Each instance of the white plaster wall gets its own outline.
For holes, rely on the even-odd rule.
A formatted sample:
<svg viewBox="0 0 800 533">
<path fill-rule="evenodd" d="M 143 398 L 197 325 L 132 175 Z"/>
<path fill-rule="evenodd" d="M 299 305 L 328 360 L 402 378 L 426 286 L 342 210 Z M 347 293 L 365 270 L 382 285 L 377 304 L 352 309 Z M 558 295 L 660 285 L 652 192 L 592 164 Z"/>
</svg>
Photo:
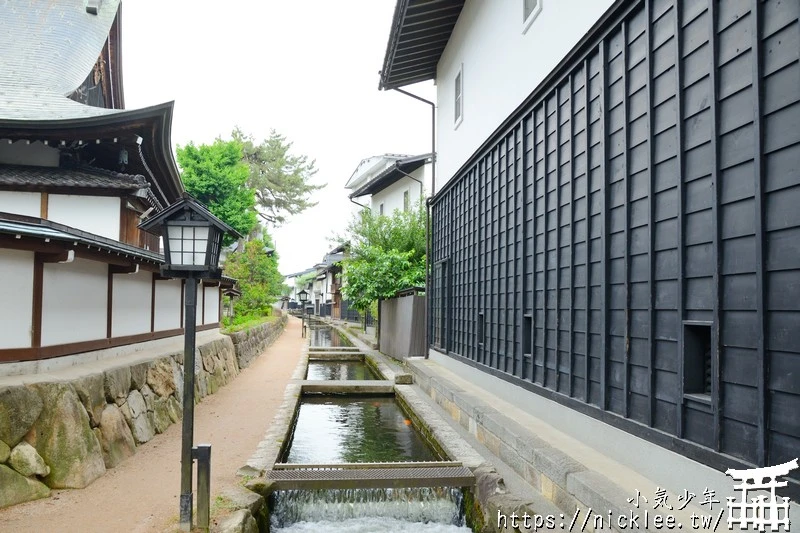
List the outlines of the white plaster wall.
<svg viewBox="0 0 800 533">
<path fill-rule="evenodd" d="M 211 324 L 219 322 L 219 286 L 213 287 L 204 287 L 205 293 L 205 298 L 204 317 L 203 324 Z"/>
<path fill-rule="evenodd" d="M 204 307 L 203 297 L 205 289 L 205 285 L 201 282 L 197 284 L 196 305 L 196 325 L 202 325 L 204 317 Z"/>
<path fill-rule="evenodd" d="M 181 323 L 181 308 L 183 304 L 181 300 L 181 280 L 177 279 L 170 280 L 156 280 L 155 316 L 154 327 L 155 331 L 161 331 L 175 329 L 183 327 Z"/>
<path fill-rule="evenodd" d="M 408 177 L 404 177 L 371 197 L 371 209 L 374 214 L 378 214 L 380 202 L 384 202 L 384 215 L 391 215 L 395 209 L 403 211 L 403 192 L 409 190 L 410 208 L 413 208 L 414 204 L 419 201 L 421 192 L 421 187 L 419 183 Z M 409 174 L 424 183 L 426 165 Z"/>
<path fill-rule="evenodd" d="M 60 154 L 57 148 L 45 145 L 39 141 L 34 142 L 29 144 L 25 141 L 19 141 L 9 144 L 8 139 L 0 139 L 0 163 L 5 164 L 10 164 L 36 166 L 58 167 Z"/>
<path fill-rule="evenodd" d="M 465 5 L 437 67 L 437 191 L 441 188 L 512 111 L 529 95 L 612 4 L 612 0 L 542 0 L 542 10 L 524 34 L 523 0 L 468 0 Z M 454 91 L 455 76 L 463 64 L 463 120 L 455 128 Z"/>
<path fill-rule="evenodd" d="M 76 259 L 70 264 L 48 263 L 44 264 L 43 285 L 42 341 L 43 346 L 106 338 L 107 318 L 107 264 L 80 259 Z"/>
<path fill-rule="evenodd" d="M 37 192 L 0 191 L 0 212 L 10 213 L 40 218 L 41 212 L 41 194 Z"/>
<path fill-rule="evenodd" d="M 147 271 L 141 271 L 135 274 L 117 274 L 113 275 L 112 320 L 112 337 L 131 335 L 150 332 L 152 287 L 152 273 Z"/>
<path fill-rule="evenodd" d="M 6 281 L 0 284 L 0 339 L 0 349 L 13 348 L 24 348 L 31 347 L 33 287 L 33 252 L 0 249 L 0 272 L 4 273 Z"/>
<path fill-rule="evenodd" d="M 48 219 L 78 229 L 119 241 L 120 233 L 120 198 L 116 197 L 87 196 L 79 195 L 55 195 L 49 195 L 48 204 Z"/>
</svg>

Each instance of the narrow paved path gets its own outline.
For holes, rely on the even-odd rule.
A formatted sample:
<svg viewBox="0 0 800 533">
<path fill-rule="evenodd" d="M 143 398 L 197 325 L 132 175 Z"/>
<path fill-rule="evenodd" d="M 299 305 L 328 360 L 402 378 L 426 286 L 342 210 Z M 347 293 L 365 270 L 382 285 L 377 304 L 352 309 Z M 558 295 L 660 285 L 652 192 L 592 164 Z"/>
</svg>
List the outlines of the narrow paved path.
<svg viewBox="0 0 800 533">
<path fill-rule="evenodd" d="M 181 426 L 180 422 L 169 427 L 167 431 L 137 449 L 137 453 L 84 489 L 54 491 L 52 497 L 0 510 L 0 532 L 81 532 L 161 533 L 177 531 L 180 484 L 180 460 Z M 303 342 L 300 331 L 300 320 L 290 317 L 286 329 L 278 339 L 231 383 L 204 399 L 195 409 L 195 443 L 210 443 L 212 447 L 212 499 L 224 489 L 237 483 L 236 470 L 245 464 L 265 433 L 283 399 L 284 391 L 300 358 Z"/>
</svg>

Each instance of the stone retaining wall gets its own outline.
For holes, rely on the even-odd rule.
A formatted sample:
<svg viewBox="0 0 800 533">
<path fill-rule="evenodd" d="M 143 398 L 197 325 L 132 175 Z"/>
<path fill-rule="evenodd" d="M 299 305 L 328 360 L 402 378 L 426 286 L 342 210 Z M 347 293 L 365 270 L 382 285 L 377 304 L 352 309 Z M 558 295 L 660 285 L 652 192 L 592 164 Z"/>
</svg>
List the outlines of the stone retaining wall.
<svg viewBox="0 0 800 533">
<path fill-rule="evenodd" d="M 282 313 L 278 310 L 273 310 L 273 313 L 279 314 L 278 320 L 271 321 L 245 330 L 229 334 L 229 335 L 235 346 L 238 363 L 240 368 L 248 367 L 252 360 L 256 357 L 279 336 L 285 326 L 288 319 L 287 315 Z"/>
<path fill-rule="evenodd" d="M 83 488 L 134 453 L 138 446 L 148 441 L 181 418 L 183 390 L 183 351 L 148 360 L 114 366 L 110 361 L 105 370 L 89 370 L 79 377 L 0 387 L 0 508 L 49 496 L 50 489 Z M 280 334 L 286 322 L 286 315 L 279 320 L 228 336 L 223 336 L 198 346 L 195 364 L 196 374 L 195 397 L 199 400 L 227 384 Z"/>
<path fill-rule="evenodd" d="M 171 354 L 152 360 L 95 371 L 74 379 L 5 387 L 0 390 L 0 507 L 48 496 L 51 489 L 83 488 L 134 453 L 136 448 L 180 419 L 182 412 L 183 374 L 183 352 Z M 240 373 L 233 345 L 229 338 L 220 338 L 199 346 L 197 351 L 195 395 L 198 399 L 213 393 Z"/>
</svg>

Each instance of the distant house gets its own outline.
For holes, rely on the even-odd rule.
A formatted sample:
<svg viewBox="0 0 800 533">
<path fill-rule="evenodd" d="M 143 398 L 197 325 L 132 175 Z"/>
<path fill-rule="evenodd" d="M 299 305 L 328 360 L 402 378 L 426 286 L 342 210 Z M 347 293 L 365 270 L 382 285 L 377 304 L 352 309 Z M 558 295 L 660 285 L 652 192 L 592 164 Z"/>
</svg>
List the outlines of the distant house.
<svg viewBox="0 0 800 533">
<path fill-rule="evenodd" d="M 531 412 L 556 413 L 565 427 L 587 427 L 596 420 L 618 429 L 607 441 L 577 429 L 572 434 L 632 463 L 651 443 L 679 453 L 658 469 L 698 468 L 685 456 L 720 470 L 780 464 L 795 458 L 800 447 L 800 291 L 800 46 L 800 2 L 736 2 L 660 0 L 532 0 L 435 2 L 398 0 L 379 84 L 386 90 L 434 79 L 437 89 L 437 188 L 431 202 L 431 284 L 428 288 L 430 357 L 461 372 L 477 368 L 472 378 L 513 394 L 515 404 Z M 800 469 L 790 474 L 795 492 L 800 488 Z"/>
<path fill-rule="evenodd" d="M 324 256 L 322 261 L 311 268 L 285 276 L 285 283 L 292 288 L 289 295 L 290 303 L 290 308 L 297 308 L 301 307 L 298 293 L 302 290 L 307 291 L 307 306 L 313 306 L 313 314 L 340 318 L 340 310 L 342 301 L 341 288 L 341 262 L 345 257 L 347 245 L 343 244 L 331 250 Z M 297 281 L 313 273 L 314 275 L 309 281 L 301 286 L 298 285 Z"/>
<path fill-rule="evenodd" d="M 4 12 L 0 44 L 0 271 L 13 281 L 0 287 L 0 325 L 0 362 L 37 360 L 141 342 L 183 333 L 182 280 L 160 278 L 159 267 L 163 262 L 158 239 L 137 229 L 144 216 L 158 212 L 179 198 L 183 188 L 171 148 L 172 102 L 136 110 L 124 110 L 120 40 L 120 1 L 104 0 L 96 9 L 79 0 L 36 1 Z M 204 282 L 198 297 L 197 329 L 218 328 L 220 313 L 220 282 Z"/>
<path fill-rule="evenodd" d="M 308 274 L 316 272 L 316 269 L 312 267 L 305 270 L 285 275 L 284 278 L 284 283 L 291 288 L 288 295 L 289 299 L 289 309 L 294 309 L 300 307 L 300 299 L 298 295 L 300 291 L 305 290 L 310 295 L 312 287 L 310 283 L 308 283 L 304 286 L 299 286 L 298 283 L 301 278 L 308 275 Z M 312 298 L 309 295 L 309 300 Z"/>
<path fill-rule="evenodd" d="M 363 159 L 344 187 L 350 190 L 349 198 L 353 201 L 368 196 L 368 206 L 374 214 L 391 215 L 394 210 L 408 211 L 425 196 L 430 187 L 430 168 L 431 154 L 412 156 L 393 154 L 384 154 Z"/>
</svg>

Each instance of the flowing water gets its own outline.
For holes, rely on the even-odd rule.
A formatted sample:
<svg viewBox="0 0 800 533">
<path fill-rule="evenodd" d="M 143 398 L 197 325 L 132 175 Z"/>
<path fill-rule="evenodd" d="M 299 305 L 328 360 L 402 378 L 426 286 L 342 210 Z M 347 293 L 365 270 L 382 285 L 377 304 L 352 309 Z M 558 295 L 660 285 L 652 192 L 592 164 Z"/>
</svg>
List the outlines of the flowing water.
<svg viewBox="0 0 800 533">
<path fill-rule="evenodd" d="M 273 494 L 273 511 L 270 515 L 272 532 L 346 532 L 350 533 L 411 532 L 470 532 L 463 524 L 462 494 L 459 489 L 445 488 L 403 488 L 399 489 L 351 489 L 304 491 L 280 491 Z"/>
<path fill-rule="evenodd" d="M 293 437 L 284 461 L 291 463 L 392 462 L 401 461 L 433 461 L 441 459 L 425 442 L 392 396 L 343 396 L 322 395 L 302 397 Z"/>
<path fill-rule="evenodd" d="M 392 489 L 337 489 L 306 491 L 302 490 L 278 491 L 271 496 L 271 532 L 277 533 L 470 533 L 470 529 L 464 525 L 463 498 L 460 488 L 396 488 Z M 282 460 L 289 463 L 317 463 L 424 461 L 443 460 L 414 428 L 409 418 L 392 396 L 344 396 L 320 395 L 302 397 L 291 441 Z M 309 363 L 307 379 L 378 379 L 364 362 L 313 362 Z M 308 328 L 310 346 L 352 346 L 351 342 L 331 327 L 316 326 Z"/>
<path fill-rule="evenodd" d="M 316 324 L 310 321 L 308 332 L 309 342 L 311 346 L 328 347 L 349 347 L 354 346 L 352 342 L 338 331 L 330 326 L 314 325 Z"/>
<path fill-rule="evenodd" d="M 363 361 L 309 361 L 306 380 L 373 380 L 382 379 Z"/>
</svg>

